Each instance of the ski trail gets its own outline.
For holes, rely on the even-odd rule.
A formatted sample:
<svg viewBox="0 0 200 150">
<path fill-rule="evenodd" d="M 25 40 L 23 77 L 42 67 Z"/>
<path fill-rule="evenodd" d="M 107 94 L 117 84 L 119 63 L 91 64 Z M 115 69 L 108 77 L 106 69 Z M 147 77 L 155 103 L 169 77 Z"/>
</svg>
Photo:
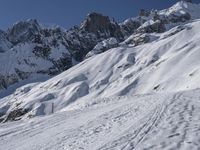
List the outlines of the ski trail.
<svg viewBox="0 0 200 150">
<path fill-rule="evenodd" d="M 164 107 L 159 105 L 151 112 L 146 116 L 140 120 L 139 121 L 139 122 L 130 127 L 126 132 L 122 134 L 120 138 L 107 144 L 100 148 L 99 149 L 107 150 L 118 149 L 132 149 L 136 148 L 136 146 L 140 143 L 141 143 L 144 138 L 157 122 L 159 119 L 164 110 Z"/>
<path fill-rule="evenodd" d="M 112 110 L 105 113 L 97 118 L 93 120 L 92 120 L 86 124 L 68 134 L 67 136 L 63 138 L 62 143 L 65 143 L 65 149 L 74 149 L 72 150 L 81 149 L 94 149 L 91 147 L 96 147 L 97 145 L 96 141 L 98 141 L 98 145 L 101 145 L 105 143 L 105 137 L 108 139 L 112 139 L 113 133 L 117 134 L 115 135 L 120 135 L 125 129 L 129 128 L 132 123 L 134 123 L 141 119 L 138 115 L 140 113 L 144 113 L 148 112 L 148 106 L 143 105 L 139 103 L 140 108 L 138 108 L 138 104 L 134 103 L 135 104 L 129 103 L 127 104 L 122 106 L 116 109 L 112 109 Z M 131 124 L 130 122 L 130 118 L 134 118 L 134 119 Z M 117 132 L 118 129 L 118 134 Z"/>
<path fill-rule="evenodd" d="M 173 104 L 181 95 L 182 94 L 176 94 L 176 95 L 171 98 L 171 99 L 160 104 L 156 106 L 156 108 L 149 114 L 142 119 L 136 124 L 135 124 L 124 133 L 120 138 L 110 142 L 98 149 L 105 150 L 112 150 L 119 149 L 128 150 L 137 149 L 137 146 L 141 144 L 143 141 L 154 128 L 158 128 L 157 127 L 161 120 L 164 114 L 168 108 L 168 106 Z M 166 104 L 169 103 L 171 104 Z"/>
<path fill-rule="evenodd" d="M 149 95 L 142 97 L 134 97 L 134 101 L 129 97 L 123 97 L 96 103 L 96 105 L 91 105 L 85 109 L 74 111 L 61 113 L 46 117 L 36 118 L 32 120 L 4 124 L 0 125 L 0 149 L 14 150 L 36 150 L 34 149 L 43 150 L 95 150 L 150 150 L 148 149 L 158 150 L 162 149 L 167 150 L 174 150 L 179 149 L 187 150 L 189 149 L 200 150 L 200 114 L 200 90 L 195 91 L 164 95 Z"/>
<path fill-rule="evenodd" d="M 7 129 L 5 125 L 6 130 L 2 132 L 2 137 L 0 137 L 0 143 L 2 148 L 7 147 L 8 150 L 15 149 L 25 150 L 27 148 L 31 150 L 38 149 L 48 150 L 59 149 L 75 150 L 82 149 L 96 149 L 102 145 L 106 144 L 108 139 L 110 142 L 113 138 L 113 136 L 119 136 L 133 125 L 140 121 L 142 117 L 147 115 L 155 109 L 157 104 L 154 99 L 148 96 L 143 97 L 135 97 L 134 100 L 130 100 L 129 98 L 121 97 L 126 100 L 120 100 L 121 98 L 117 98 L 115 102 L 111 101 L 105 101 L 105 104 L 99 104 L 98 106 L 90 107 L 85 110 L 82 110 L 65 114 L 66 112 L 58 114 L 44 118 L 37 119 L 29 124 L 21 124 L 15 127 L 11 126 L 11 129 Z M 29 145 L 23 144 L 27 139 L 33 142 L 29 142 Z M 10 142 L 13 144 L 8 146 L 6 143 L 8 143 Z M 37 144 L 36 144 L 32 141 L 37 141 Z M 150 98 L 146 101 L 146 97 Z M 36 140 L 40 139 L 40 141 Z"/>
<path fill-rule="evenodd" d="M 167 108 L 159 123 L 157 124 L 156 128 L 154 127 L 152 131 L 148 134 L 138 146 L 137 149 L 170 149 L 179 149 L 183 150 L 194 149 L 200 150 L 200 122 L 198 121 L 200 118 L 199 111 L 200 113 L 199 97 L 198 99 L 191 97 L 186 96 L 188 95 L 177 94 L 172 100 L 171 99 L 167 105 Z"/>
</svg>

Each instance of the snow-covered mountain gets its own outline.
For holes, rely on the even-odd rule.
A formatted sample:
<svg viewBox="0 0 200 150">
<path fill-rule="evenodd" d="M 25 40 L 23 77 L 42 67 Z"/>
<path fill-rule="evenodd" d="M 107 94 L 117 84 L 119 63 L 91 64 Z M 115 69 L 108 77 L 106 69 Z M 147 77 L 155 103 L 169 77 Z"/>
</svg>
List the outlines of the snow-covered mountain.
<svg viewBox="0 0 200 150">
<path fill-rule="evenodd" d="M 150 42 L 153 37 L 148 33 L 162 33 L 179 24 L 198 18 L 198 12 L 199 6 L 194 4 L 180 2 L 168 9 L 160 11 L 153 10 L 149 11 L 141 10 L 138 17 L 128 19 L 123 22 L 118 24 L 114 20 L 112 21 L 106 16 L 93 12 L 87 15 L 87 16 L 80 26 L 76 26 L 69 30 L 58 27 L 45 27 L 36 21 L 38 20 L 30 19 L 25 21 L 21 21 L 16 23 L 6 31 L 0 31 L 0 53 L 1 51 L 0 60 L 0 89 L 5 89 L 14 84 L 26 79 L 27 80 L 31 80 L 33 79 L 38 80 L 42 77 L 50 76 L 58 74 L 66 70 L 87 58 L 105 51 L 114 47 L 118 47 L 119 43 L 125 41 L 125 44 L 133 44 L 136 46 L 145 43 Z"/>
<path fill-rule="evenodd" d="M 87 53 L 94 48 L 97 43 L 102 41 L 108 38 L 115 38 L 120 41 L 124 39 L 120 29 L 120 26 L 116 23 L 111 22 L 108 17 L 95 13 L 90 13 L 86 18 L 80 27 L 75 27 L 67 31 L 59 27 L 49 28 L 43 26 L 33 19 L 18 22 L 8 29 L 6 32 L 2 31 L 0 33 L 0 59 L 1 63 L 0 68 L 0 89 L 4 89 L 15 83 L 21 82 L 22 80 L 35 78 L 40 80 L 41 76 L 50 76 L 55 75 L 64 71 L 68 69 L 79 62 L 83 60 Z M 96 21 L 98 25 L 98 20 L 104 24 L 100 26 L 96 26 Z"/>
<path fill-rule="evenodd" d="M 6 32 L 0 31 L 1 44 L 0 63 L 2 78 L 1 82 L 2 88 L 9 88 L 5 90 L 1 90 L 1 94 L 7 91 L 17 83 L 34 79 L 31 83 L 22 86 L 7 96 L 0 99 L 0 121 L 6 124 L 1 126 L 0 143 L 7 149 L 20 149 L 21 141 L 29 140 L 37 143 L 32 149 L 131 149 L 139 149 L 170 149 L 191 148 L 195 146 L 196 139 L 190 141 L 185 137 L 194 136 L 193 132 L 189 133 L 185 130 L 186 126 L 191 128 L 200 125 L 197 114 L 191 114 L 198 112 L 199 106 L 198 102 L 200 83 L 199 77 L 200 73 L 200 29 L 200 5 L 182 1 L 165 10 L 155 10 L 149 11 L 141 10 L 138 17 L 130 18 L 119 24 L 102 15 L 95 13 L 90 13 L 79 27 L 75 27 L 67 31 L 60 28 L 45 28 L 35 20 L 30 20 L 17 23 Z M 173 145 L 172 140 L 166 140 L 159 137 L 165 132 L 169 139 L 176 137 L 179 145 Z M 19 142 L 9 137 L 9 133 L 14 134 L 21 139 Z M 36 134 L 44 128 L 48 130 L 50 135 L 44 133 Z M 184 142 L 188 142 L 185 147 L 179 138 L 182 134 L 186 136 L 181 138 Z M 43 137 L 43 143 L 37 142 L 37 136 Z M 19 136 L 27 131 L 30 137 Z M 10 139 L 14 144 L 10 146 L 5 146 Z M 35 116 L 50 115 L 40 119 Z M 22 120 L 15 123 L 6 123 L 4 122 Z M 41 81 L 40 77 L 47 77 L 46 81 Z M 26 143 L 22 149 L 28 149 Z M 26 119 L 34 117 L 31 122 Z M 108 140 L 103 139 L 105 133 Z M 152 140 L 149 135 L 156 136 Z M 45 137 L 52 137 L 46 141 Z M 156 127 L 163 128 L 159 131 Z M 94 140 L 99 140 L 97 145 Z M 32 125 L 35 130 L 31 131 Z M 155 142 L 159 139 L 157 146 Z"/>
</svg>

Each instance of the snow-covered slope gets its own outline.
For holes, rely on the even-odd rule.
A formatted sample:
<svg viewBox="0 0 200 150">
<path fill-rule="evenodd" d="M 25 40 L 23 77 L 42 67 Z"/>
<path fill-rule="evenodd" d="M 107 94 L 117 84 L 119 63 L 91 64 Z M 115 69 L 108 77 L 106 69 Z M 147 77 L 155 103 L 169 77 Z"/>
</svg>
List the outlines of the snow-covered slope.
<svg viewBox="0 0 200 150">
<path fill-rule="evenodd" d="M 100 102 L 95 100 L 95 105 L 89 105 L 86 109 L 74 111 L 57 113 L 53 115 L 40 118 L 35 118 L 28 121 L 20 121 L 4 124 L 0 124 L 0 139 L 1 149 L 12 150 L 37 150 L 81 150 L 119 150 L 123 149 L 128 150 L 140 150 L 148 149 L 159 150 L 180 149 L 186 150 L 190 149 L 194 150 L 198 150 L 200 146 L 199 144 L 200 134 L 199 128 L 200 124 L 199 118 L 200 104 L 199 106 L 200 89 L 187 92 L 185 92 L 162 94 L 144 95 L 110 98 Z"/>
<path fill-rule="evenodd" d="M 200 14 L 200 5 L 183 2 L 179 2 L 170 8 L 165 10 L 148 12 L 142 11 L 140 17 L 129 19 L 119 25 L 109 21 L 107 17 L 94 13 L 89 15 L 79 28 L 75 28 L 65 33 L 66 42 L 74 39 L 71 48 L 84 43 L 82 40 L 78 41 L 75 37 L 83 37 L 97 41 L 88 52 L 84 51 L 84 56 L 83 61 L 60 74 L 45 81 L 35 82 L 26 85 L 19 88 L 13 93 L 0 99 L 0 120 L 6 124 L 0 125 L 0 143 L 4 149 L 27 149 L 30 145 L 24 144 L 23 146 L 21 142 L 28 141 L 32 143 L 31 149 L 146 149 L 178 149 L 199 148 L 198 139 L 199 138 L 198 129 L 199 124 L 198 117 L 199 106 L 198 102 L 200 83 L 200 58 Z M 23 61 L 19 56 L 24 55 L 22 58 L 28 58 L 44 70 L 50 67 L 49 60 L 32 57 L 34 55 L 25 49 L 32 45 L 25 42 L 24 49 L 13 50 L 17 59 Z M 104 34 L 99 34 L 103 36 L 96 40 L 98 34 L 92 25 L 91 20 L 93 17 L 103 21 L 104 27 L 98 26 Z M 64 48 L 60 48 L 61 52 L 57 48 L 48 54 L 48 58 L 52 57 L 59 58 Z M 76 56 L 80 58 L 77 52 L 81 52 L 76 49 L 67 51 L 69 56 Z M 116 32 L 114 37 L 112 32 L 106 32 L 109 28 L 114 28 Z M 3 55 L 11 57 L 10 50 L 1 53 Z M 19 63 L 18 68 L 26 69 L 23 63 Z M 11 59 L 9 70 L 16 60 Z M 58 45 L 65 45 L 61 39 Z M 9 123 L 9 121 L 21 120 L 13 123 Z M 3 70 L 9 69 L 2 65 Z M 129 30 L 133 32 L 129 35 L 127 34 Z M 20 71 L 20 75 L 27 75 Z M 43 115 L 51 115 L 43 117 L 38 118 Z M 121 36 L 125 39 L 120 41 Z M 11 141 L 11 145 L 6 144 Z M 11 138 L 15 135 L 17 138 Z M 2 62 L 7 61 L 2 59 Z"/>
</svg>

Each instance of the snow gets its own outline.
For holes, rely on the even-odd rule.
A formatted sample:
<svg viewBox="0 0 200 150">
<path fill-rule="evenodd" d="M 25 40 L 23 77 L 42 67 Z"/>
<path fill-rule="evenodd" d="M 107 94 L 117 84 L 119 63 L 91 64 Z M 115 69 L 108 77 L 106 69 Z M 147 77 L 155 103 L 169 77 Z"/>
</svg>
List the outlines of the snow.
<svg viewBox="0 0 200 150">
<path fill-rule="evenodd" d="M 152 25 L 155 23 L 157 23 L 151 19 L 147 21 L 142 25 L 141 25 L 139 29 L 142 28 Z"/>
<path fill-rule="evenodd" d="M 36 68 L 39 70 L 44 70 L 48 67 L 50 67 L 53 65 L 49 62 L 44 60 L 44 59 L 37 57 L 32 53 L 32 49 L 33 49 L 35 45 L 34 44 L 26 43 L 25 44 L 21 44 L 5 52 L 0 55 L 0 64 L 1 75 L 10 75 L 14 73 L 15 73 L 15 69 L 18 68 L 19 70 L 23 70 L 25 72 L 35 72 Z M 32 64 L 32 67 L 28 66 Z M 39 66 L 40 68 L 38 69 L 37 67 Z M 27 61 L 24 60 L 27 59 Z M 39 65 L 42 64 L 44 65 Z M 5 64 L 7 65 L 4 65 Z"/>
<path fill-rule="evenodd" d="M 194 19 L 176 26 L 163 33 L 150 33 L 150 42 L 138 46 L 130 45 L 126 45 L 124 41 L 116 47 L 97 55 L 93 55 L 89 58 L 60 74 L 45 81 L 35 82 L 29 84 L 19 85 L 15 85 L 6 91 L 2 91 L 0 102 L 0 115 L 6 117 L 14 110 L 22 108 L 28 110 L 28 113 L 21 117 L 19 121 L 12 122 L 8 122 L 0 124 L 0 149 L 13 150 L 24 150 L 28 149 L 33 150 L 37 149 L 46 150 L 64 149 L 69 150 L 87 149 L 91 150 L 98 149 L 123 149 L 127 150 L 138 149 L 199 149 L 200 131 L 199 127 L 200 125 L 199 117 L 200 105 L 199 101 L 200 93 L 200 50 L 200 21 L 197 17 L 197 10 L 200 10 L 199 5 L 180 2 L 170 8 L 159 12 L 169 14 L 175 11 L 182 13 L 193 10 L 192 16 Z M 16 67 L 26 69 L 23 63 L 12 66 L 12 60 L 8 57 L 15 54 L 15 58 L 20 61 L 21 55 L 29 58 L 31 62 L 45 64 L 42 67 L 52 66 L 43 59 L 32 58 L 32 54 L 26 49 L 32 49 L 34 45 L 25 44 L 2 54 L 1 64 L 8 58 L 8 64 L 9 68 L 0 64 L 0 70 L 11 71 Z M 118 44 L 116 40 L 111 38 L 99 43 L 94 50 L 99 50 L 110 45 Z M 64 47 L 60 44 L 58 49 L 54 49 L 50 56 L 53 59 L 60 57 L 63 52 Z M 131 35 L 127 40 L 131 40 L 135 35 Z M 55 52 L 59 50 L 59 54 Z"/>
<path fill-rule="evenodd" d="M 198 113 L 200 109 L 199 97 L 200 90 L 191 90 L 193 91 L 163 94 L 153 94 L 119 97 L 115 97 L 104 99 L 93 104 L 84 109 L 57 113 L 50 116 L 34 118 L 28 121 L 20 121 L 3 124 L 0 125 L 0 139 L 1 149 L 30 150 L 40 149 L 44 150 L 67 149 L 65 150 L 74 149 L 72 150 L 87 149 L 91 150 L 98 149 L 138 149 L 136 150 L 145 149 L 198 149 L 200 136 L 199 127 L 200 125 Z"/>
</svg>

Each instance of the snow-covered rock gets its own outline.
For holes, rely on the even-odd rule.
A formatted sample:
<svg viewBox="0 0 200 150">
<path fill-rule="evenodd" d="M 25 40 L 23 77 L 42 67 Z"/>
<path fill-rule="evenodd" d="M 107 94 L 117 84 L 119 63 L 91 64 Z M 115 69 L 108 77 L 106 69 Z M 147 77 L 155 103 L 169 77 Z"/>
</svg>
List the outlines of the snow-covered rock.
<svg viewBox="0 0 200 150">
<path fill-rule="evenodd" d="M 37 20 L 31 19 L 26 21 L 21 21 L 16 23 L 10 28 L 8 30 L 8 36 L 10 41 L 14 44 L 20 43 L 21 42 L 25 42 L 33 39 L 36 33 L 37 34 L 38 34 L 40 29 L 39 22 L 38 24 Z"/>
<path fill-rule="evenodd" d="M 110 38 L 98 43 L 93 49 L 93 50 L 90 51 L 86 56 L 86 58 L 91 57 L 97 54 L 99 54 L 105 52 L 105 51 L 110 49 L 113 48 L 118 47 L 119 44 L 117 43 L 119 43 L 117 39 L 112 37 L 113 38 Z"/>
<path fill-rule="evenodd" d="M 181 1 L 177 3 L 171 7 L 163 10 L 159 11 L 159 15 L 169 17 L 169 18 L 172 17 L 180 17 L 184 19 L 185 17 L 185 20 L 192 19 L 197 19 L 199 18 L 199 14 L 200 4 L 190 3 L 185 1 Z M 190 15 L 190 18 L 189 17 Z"/>
</svg>

